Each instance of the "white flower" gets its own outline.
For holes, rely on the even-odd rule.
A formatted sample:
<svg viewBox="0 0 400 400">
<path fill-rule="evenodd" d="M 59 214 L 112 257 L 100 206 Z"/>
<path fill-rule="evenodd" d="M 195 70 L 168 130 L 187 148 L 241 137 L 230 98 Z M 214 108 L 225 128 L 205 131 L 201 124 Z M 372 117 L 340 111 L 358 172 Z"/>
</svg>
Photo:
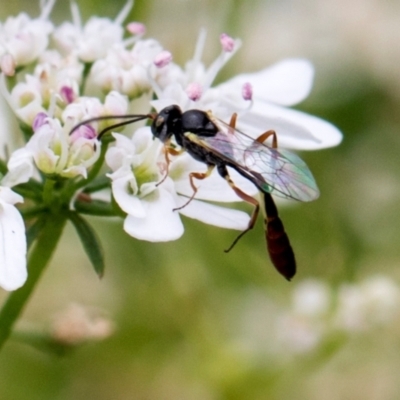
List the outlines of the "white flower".
<svg viewBox="0 0 400 400">
<path fill-rule="evenodd" d="M 214 93 L 211 88 L 213 82 L 218 73 L 240 47 L 241 43 L 238 39 L 233 41 L 230 47 L 230 51 L 226 51 L 223 46 L 220 54 L 207 70 L 201 62 L 201 57 L 205 42 L 206 33 L 202 29 L 197 43 L 193 59 L 186 63 L 185 70 L 173 63 L 169 63 L 166 67 L 162 68 L 165 74 L 153 83 L 153 88 L 157 96 L 157 100 L 153 101 L 152 104 L 158 112 L 163 108 L 172 104 L 180 106 L 183 111 L 196 108 L 206 110 L 211 109 L 219 118 L 230 117 L 230 110 L 226 110 L 225 106 L 220 104 L 219 98 Z"/>
<path fill-rule="evenodd" d="M 27 144 L 26 149 L 31 152 L 35 161 L 37 168 L 46 174 L 55 174 L 66 177 L 73 177 L 80 175 L 85 178 L 87 174 L 87 169 L 92 166 L 99 156 L 100 148 L 100 144 L 97 140 L 95 132 L 86 126 L 82 127 L 83 129 L 76 131 L 74 135 L 68 136 L 70 129 L 69 125 L 62 127 L 59 120 L 48 118 L 44 124 L 39 127 Z"/>
<path fill-rule="evenodd" d="M 60 53 L 55 50 L 48 50 L 41 55 L 34 71 L 34 76 L 36 76 L 40 82 L 41 88 L 41 93 L 44 104 L 49 104 L 52 96 L 56 93 L 62 101 L 64 106 L 74 101 L 79 95 L 79 87 L 82 81 L 82 76 L 84 67 L 74 55 L 63 57 Z"/>
<path fill-rule="evenodd" d="M 121 24 L 129 12 L 133 4 L 133 0 L 129 0 L 114 21 L 107 18 L 92 17 L 86 23 L 84 27 L 82 26 L 78 9 L 76 3 L 72 2 L 71 7 L 74 23 L 65 22 L 53 32 L 53 38 L 58 49 L 64 54 L 68 54 L 75 53 L 83 62 L 92 62 L 106 56 L 107 52 L 113 45 L 121 42 L 123 35 L 123 28 Z"/>
<path fill-rule="evenodd" d="M 61 116 L 62 124 L 59 119 L 49 117 L 40 107 L 36 108 L 32 107 L 29 120 L 32 126 L 34 133 L 25 147 L 15 150 L 8 161 L 8 172 L 3 180 L 9 186 L 14 186 L 18 184 L 27 182 L 35 173 L 35 164 L 38 169 L 46 174 L 57 174 L 64 177 L 87 176 L 87 171 L 97 160 L 100 154 L 101 144 L 97 139 L 96 132 L 112 124 L 113 120 L 97 123 L 96 130 L 91 126 L 83 125 L 70 136 L 70 131 L 74 126 L 83 120 L 104 115 L 121 115 L 127 112 L 128 103 L 125 97 L 116 92 L 112 92 L 107 95 L 103 105 L 97 98 L 81 97 L 73 103 L 67 105 Z M 38 112 L 33 116 L 34 110 Z"/>
<path fill-rule="evenodd" d="M 276 330 L 277 340 L 284 346 L 285 350 L 290 350 L 296 353 L 302 353 L 313 350 L 320 343 L 327 331 L 328 326 L 327 323 L 328 313 L 331 306 L 331 296 L 329 288 L 324 282 L 313 279 L 309 279 L 299 283 L 295 287 L 292 294 L 292 303 L 290 308 L 278 316 L 276 320 Z"/>
<path fill-rule="evenodd" d="M 305 353 L 314 349 L 318 346 L 322 339 L 324 331 L 324 327 L 320 321 L 304 317 L 291 312 L 287 312 L 279 316 L 276 320 L 275 332 L 277 342 L 282 345 L 286 352 L 289 350 L 295 353 Z"/>
<path fill-rule="evenodd" d="M 0 286 L 7 290 L 13 290 L 17 289 L 23 285 L 27 278 L 26 259 L 26 253 L 27 249 L 24 224 L 23 219 L 19 212 L 13 204 L 23 201 L 22 197 L 14 192 L 8 187 L 0 186 Z"/>
<path fill-rule="evenodd" d="M 188 173 L 194 171 L 199 172 L 199 168 L 204 169 L 204 164 L 197 162 L 187 154 L 176 158 L 170 165 L 170 174 L 164 179 L 166 170 L 165 159 L 162 153 L 162 143 L 153 140 L 149 127 L 144 127 L 137 130 L 131 140 L 120 134 L 114 134 L 116 141 L 115 147 L 109 149 L 106 155 L 106 161 L 113 171 L 109 176 L 112 181 L 112 190 L 114 198 L 123 211 L 127 214 L 124 224 L 124 230 L 129 234 L 139 239 L 157 242 L 175 240 L 183 234 L 183 226 L 179 217 L 179 213 L 206 223 L 228 228 L 242 230 L 246 228 L 249 220 L 248 215 L 240 211 L 223 208 L 197 200 L 203 197 L 209 197 L 209 200 L 232 201 L 232 195 L 230 190 L 200 190 L 208 185 L 215 188 L 212 176 L 205 180 L 195 199 L 182 209 L 173 211 L 188 202 L 188 198 L 180 194 L 191 196 L 193 191 L 190 187 Z M 220 177 L 216 177 L 220 183 Z"/>
<path fill-rule="evenodd" d="M 62 120 L 71 127 L 82 121 L 96 117 L 115 115 L 125 115 L 128 110 L 128 102 L 126 97 L 115 91 L 111 91 L 106 97 L 103 105 L 98 98 L 92 97 L 79 97 L 75 102 L 68 105 L 62 114 Z M 99 132 L 108 127 L 120 121 L 111 118 L 102 121 L 92 122 L 90 126 L 97 132 Z"/>
<path fill-rule="evenodd" d="M 10 94 L 8 91 L 4 74 L 1 74 L 0 79 L 0 91 L 3 96 L 19 119 L 20 119 L 26 124 L 30 126 L 32 125 L 36 116 L 40 113 L 45 113 L 46 111 L 43 105 L 43 101 L 40 81 L 37 77 L 27 74 L 25 77 L 26 82 L 18 82 L 12 89 Z"/>
<path fill-rule="evenodd" d="M 229 107 L 235 107 L 235 93 L 239 93 L 244 83 L 250 83 L 253 88 L 253 97 L 252 106 L 240 113 L 237 127 L 256 138 L 263 130 L 273 129 L 277 132 L 279 146 L 289 148 L 301 150 L 315 150 L 338 145 L 342 138 L 342 134 L 335 126 L 321 119 L 296 110 L 292 110 L 285 107 L 294 105 L 305 99 L 311 90 L 314 72 L 310 62 L 303 59 L 287 59 L 257 73 L 240 75 L 215 88 L 220 91 L 221 102 Z"/>
<path fill-rule="evenodd" d="M 47 48 L 49 40 L 49 36 L 53 28 L 52 24 L 46 20 L 54 4 L 54 0 L 51 0 L 43 5 L 41 16 L 37 19 L 30 19 L 28 15 L 22 13 L 16 17 L 9 17 L 4 24 L 0 25 L 0 59 L 8 55 L 12 57 L 15 69 L 18 66 L 24 66 L 34 61 Z M 5 72 L 12 76 L 11 70 Z"/>
<path fill-rule="evenodd" d="M 127 113 L 128 107 L 128 102 L 126 97 L 115 91 L 108 93 L 105 99 L 103 105 L 98 98 L 92 97 L 80 97 L 73 103 L 67 106 L 67 107 L 63 112 L 62 117 L 63 121 L 75 124 L 84 120 L 96 117 L 111 115 L 123 115 Z M 113 124 L 112 119 L 103 123 L 109 125 Z"/>
<path fill-rule="evenodd" d="M 335 317 L 335 322 L 336 326 L 346 331 L 353 332 L 365 330 L 375 325 L 389 323 L 400 309 L 400 289 L 392 279 L 384 276 L 373 276 L 358 284 L 345 284 L 341 286 L 338 295 L 338 304 Z"/>
<path fill-rule="evenodd" d="M 312 86 L 314 70 L 311 64 L 305 59 L 287 59 L 259 72 L 239 75 L 218 86 L 212 87 L 212 83 L 219 71 L 233 54 L 240 44 L 237 40 L 233 42 L 233 50 L 229 52 L 223 47 L 222 53 L 207 70 L 200 61 L 200 57 L 204 43 L 205 37 L 202 31 L 196 50 L 194 58 L 187 65 L 185 69 L 177 71 L 177 67 L 173 64 L 167 67 L 173 70 L 173 79 L 154 82 L 153 87 L 158 98 L 151 104 L 159 111 L 170 104 L 177 104 L 184 110 L 196 108 L 204 110 L 211 110 L 218 118 L 228 121 L 233 112 L 239 113 L 237 128 L 256 138 L 267 130 L 274 129 L 277 133 L 279 146 L 302 150 L 311 150 L 334 146 L 340 143 L 342 136 L 339 130 L 331 124 L 323 120 L 299 111 L 285 108 L 298 103 L 308 96 Z"/>
<path fill-rule="evenodd" d="M 311 318 L 317 318 L 327 314 L 331 305 L 331 297 L 330 290 L 327 284 L 321 281 L 310 279 L 297 284 L 293 291 L 292 295 L 293 311 L 299 315 Z"/>
<path fill-rule="evenodd" d="M 155 58 L 163 49 L 155 39 L 149 39 L 147 40 L 140 40 L 135 43 L 132 49 L 128 50 L 122 45 L 111 48 L 105 57 L 95 62 L 91 68 L 90 81 L 91 82 L 105 92 L 112 90 L 116 90 L 133 98 L 140 96 L 143 93 L 151 89 L 151 85 L 150 76 L 157 77 L 159 73 L 157 68 L 151 68 Z"/>
<path fill-rule="evenodd" d="M 12 154 L 8 163 L 8 167 L 9 171 L 4 179 L 8 182 L 15 184 L 26 182 L 34 173 L 33 162 L 40 171 L 48 175 L 54 174 L 69 178 L 71 178 L 79 175 L 86 178 L 88 169 L 95 163 L 99 156 L 100 152 L 100 143 L 97 139 L 95 131 L 91 127 L 83 126 L 76 130 L 73 135 L 69 135 L 72 125 L 67 124 L 61 127 L 61 122 L 57 119 L 50 118 L 45 115 L 38 114 L 37 118 L 39 122 L 34 124 L 35 132 L 24 148 L 19 149 Z"/>
</svg>

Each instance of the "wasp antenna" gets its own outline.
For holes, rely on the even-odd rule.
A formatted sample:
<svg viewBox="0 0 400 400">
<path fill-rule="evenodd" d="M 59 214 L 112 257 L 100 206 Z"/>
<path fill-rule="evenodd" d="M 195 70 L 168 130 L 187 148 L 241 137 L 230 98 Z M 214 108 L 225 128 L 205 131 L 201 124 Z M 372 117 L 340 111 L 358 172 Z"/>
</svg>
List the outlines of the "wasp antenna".
<svg viewBox="0 0 400 400">
<path fill-rule="evenodd" d="M 110 115 L 95 117 L 82 121 L 73 127 L 69 132 L 69 136 L 82 126 L 89 124 L 93 122 L 104 121 L 112 119 L 128 120 L 130 121 L 125 121 L 121 123 L 113 125 L 101 131 L 98 137 L 103 135 L 106 131 L 114 128 L 136 122 L 147 118 L 154 119 L 153 114 L 128 114 L 124 115 Z"/>
<path fill-rule="evenodd" d="M 130 120 L 125 121 L 115 124 L 103 129 L 103 130 L 99 132 L 97 137 L 99 141 L 100 139 L 101 141 L 102 136 L 106 133 L 110 131 L 119 127 L 131 124 L 148 118 L 150 117 L 148 115 L 144 115 L 136 118 L 128 119 Z"/>
</svg>

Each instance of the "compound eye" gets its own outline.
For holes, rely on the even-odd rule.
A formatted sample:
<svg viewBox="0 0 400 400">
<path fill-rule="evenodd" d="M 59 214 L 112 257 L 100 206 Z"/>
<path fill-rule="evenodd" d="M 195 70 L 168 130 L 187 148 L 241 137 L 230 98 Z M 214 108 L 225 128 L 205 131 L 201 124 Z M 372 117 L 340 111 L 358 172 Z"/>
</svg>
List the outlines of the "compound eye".
<svg viewBox="0 0 400 400">
<path fill-rule="evenodd" d="M 158 115 L 155 121 L 155 126 L 158 128 L 165 123 L 165 118 L 159 115 Z"/>
</svg>

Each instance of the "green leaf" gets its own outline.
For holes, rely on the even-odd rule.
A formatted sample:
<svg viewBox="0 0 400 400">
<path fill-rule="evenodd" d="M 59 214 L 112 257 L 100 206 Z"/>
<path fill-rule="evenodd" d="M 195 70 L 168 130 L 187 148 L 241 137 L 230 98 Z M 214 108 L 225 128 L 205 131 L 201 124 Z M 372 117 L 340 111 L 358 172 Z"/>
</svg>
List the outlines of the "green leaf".
<svg viewBox="0 0 400 400">
<path fill-rule="evenodd" d="M 85 251 L 91 262 L 98 276 L 102 277 L 104 273 L 104 259 L 103 250 L 99 239 L 95 231 L 88 222 L 75 212 L 69 212 L 69 218 L 73 224 L 80 238 Z"/>
</svg>

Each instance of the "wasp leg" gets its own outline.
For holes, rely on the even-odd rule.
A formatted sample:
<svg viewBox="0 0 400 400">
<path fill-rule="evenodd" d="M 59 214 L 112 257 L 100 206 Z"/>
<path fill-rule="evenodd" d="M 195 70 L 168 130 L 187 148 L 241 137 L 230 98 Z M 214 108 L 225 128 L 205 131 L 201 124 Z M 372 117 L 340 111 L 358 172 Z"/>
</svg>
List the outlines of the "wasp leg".
<svg viewBox="0 0 400 400">
<path fill-rule="evenodd" d="M 166 164 L 166 170 L 165 174 L 161 180 L 155 185 L 158 186 L 164 182 L 168 175 L 169 171 L 169 166 L 171 162 L 169 155 L 171 155 L 176 156 L 181 154 L 185 151 L 183 149 L 177 150 L 169 145 L 169 140 L 164 146 L 164 152 Z"/>
<path fill-rule="evenodd" d="M 229 122 L 229 127 L 232 128 L 228 131 L 231 133 L 233 133 L 232 131 L 235 129 L 236 125 L 237 117 L 237 113 L 233 113 L 231 117 L 230 124 Z"/>
<path fill-rule="evenodd" d="M 278 215 L 277 209 L 272 197 L 269 193 L 263 193 L 265 210 L 266 214 L 265 221 L 265 231 L 267 246 L 270 258 L 277 271 L 290 281 L 296 272 L 296 263 L 294 253 L 282 222 Z"/>
<path fill-rule="evenodd" d="M 188 205 L 194 198 L 198 190 L 198 189 L 195 185 L 193 180 L 195 179 L 202 180 L 210 176 L 215 167 L 215 165 L 207 165 L 207 171 L 203 173 L 197 172 L 193 172 L 189 174 L 189 176 L 190 184 L 193 190 L 193 193 L 187 202 L 181 206 L 177 208 L 174 208 L 173 211 L 181 210 L 182 209 Z"/>
<path fill-rule="evenodd" d="M 265 140 L 271 136 L 272 136 L 272 148 L 276 149 L 278 147 L 277 138 L 276 132 L 273 130 L 268 130 L 259 136 L 255 141 L 260 143 L 262 144 Z"/>
<path fill-rule="evenodd" d="M 227 181 L 230 186 L 234 191 L 240 198 L 248 203 L 252 204 L 254 207 L 249 223 L 247 228 L 239 234 L 228 249 L 224 250 L 225 252 L 229 252 L 244 235 L 245 234 L 254 227 L 259 211 L 259 203 L 256 199 L 249 195 L 245 193 L 235 185 L 230 176 L 225 165 L 219 165 L 218 170 L 219 174 Z"/>
</svg>

